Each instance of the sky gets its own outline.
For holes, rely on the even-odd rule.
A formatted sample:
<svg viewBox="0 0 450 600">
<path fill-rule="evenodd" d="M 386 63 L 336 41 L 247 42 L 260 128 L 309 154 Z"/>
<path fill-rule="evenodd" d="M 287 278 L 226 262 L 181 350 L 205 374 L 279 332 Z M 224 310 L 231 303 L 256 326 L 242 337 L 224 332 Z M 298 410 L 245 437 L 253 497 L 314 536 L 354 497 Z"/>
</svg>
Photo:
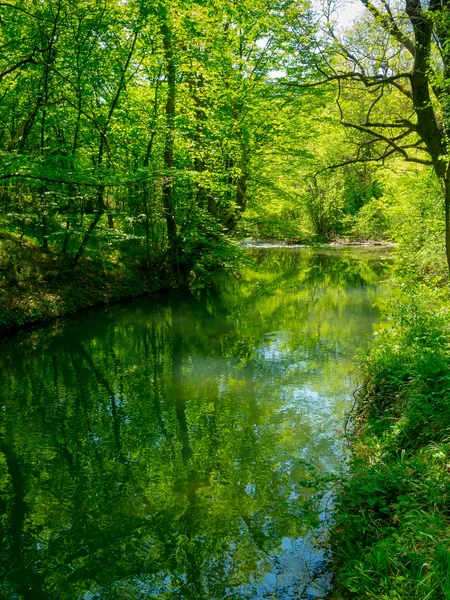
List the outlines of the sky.
<svg viewBox="0 0 450 600">
<path fill-rule="evenodd" d="M 337 0 L 336 4 L 340 7 L 335 9 L 335 17 L 339 27 L 344 28 L 348 26 L 364 12 L 364 8 L 360 0 Z M 313 5 L 320 13 L 320 8 L 326 0 L 313 0 Z"/>
<path fill-rule="evenodd" d="M 335 12 L 335 17 L 339 28 L 343 29 L 349 26 L 357 19 L 359 15 L 363 14 L 365 9 L 360 0 L 335 0 L 339 7 Z M 312 0 L 312 4 L 314 9 L 320 12 L 320 9 L 324 2 L 328 2 L 330 0 Z M 284 77 L 287 74 L 283 71 L 273 70 L 270 76 L 274 78 Z M 260 47 L 263 47 L 264 42 L 261 39 Z"/>
<path fill-rule="evenodd" d="M 350 25 L 357 17 L 363 13 L 364 8 L 360 0 L 348 0 L 345 4 L 343 8 L 338 11 L 338 21 L 340 26 L 344 27 Z"/>
</svg>

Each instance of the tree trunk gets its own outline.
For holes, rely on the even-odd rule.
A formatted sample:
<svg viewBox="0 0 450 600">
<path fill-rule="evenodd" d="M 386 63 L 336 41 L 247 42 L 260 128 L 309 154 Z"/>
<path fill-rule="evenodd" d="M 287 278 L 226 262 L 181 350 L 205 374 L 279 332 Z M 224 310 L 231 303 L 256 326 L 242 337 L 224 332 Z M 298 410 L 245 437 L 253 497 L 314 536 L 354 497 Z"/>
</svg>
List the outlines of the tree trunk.
<svg viewBox="0 0 450 600">
<path fill-rule="evenodd" d="M 148 276 L 153 268 L 153 242 L 155 241 L 150 239 L 150 231 L 152 231 L 152 238 L 154 233 L 154 226 L 153 219 L 150 218 L 149 201 L 153 195 L 153 188 L 152 193 L 150 197 L 148 184 L 144 183 L 143 192 L 143 200 L 145 216 L 145 227 L 146 249 Z M 150 129 L 150 135 L 148 140 L 146 152 L 143 163 L 144 168 L 148 169 L 152 155 L 158 117 L 160 81 L 162 70 L 162 65 L 154 82 L 155 87 L 154 113 L 149 125 Z"/>
<path fill-rule="evenodd" d="M 236 197 L 236 202 L 238 209 L 241 214 L 245 211 L 247 200 L 247 181 L 248 177 L 246 161 L 244 157 L 241 166 L 241 174 L 237 182 Z"/>
<path fill-rule="evenodd" d="M 107 213 L 108 223 L 108 228 L 112 230 L 114 229 L 114 219 L 110 209 L 109 208 Z"/>
<path fill-rule="evenodd" d="M 104 209 L 99 209 L 84 236 L 81 244 L 75 256 L 72 261 L 72 266 L 75 267 L 78 263 L 90 239 L 92 233 L 96 227 L 102 216 L 104 212 Z"/>
<path fill-rule="evenodd" d="M 61 253 L 62 255 L 66 255 L 67 254 L 70 236 L 70 221 L 68 217 L 66 219 L 66 229 L 65 231 L 63 244 Z"/>
<path fill-rule="evenodd" d="M 192 139 L 196 145 L 196 155 L 194 161 L 194 167 L 196 172 L 200 174 L 206 170 L 205 161 L 201 151 L 204 149 L 204 123 L 206 119 L 205 108 L 205 103 L 202 97 L 202 93 L 204 86 L 204 78 L 201 73 L 200 75 L 192 75 L 190 85 L 191 94 L 195 104 L 195 133 Z M 195 184 L 194 200 L 200 208 L 208 210 L 213 217 L 217 216 L 214 213 L 214 202 L 207 190 L 200 180 Z"/>
<path fill-rule="evenodd" d="M 450 182 L 448 176 L 444 181 L 444 200 L 445 222 L 445 239 L 446 255 L 449 272 L 450 274 Z"/>
<path fill-rule="evenodd" d="M 240 122 L 241 112 L 238 102 L 232 99 L 232 112 L 236 127 L 236 135 L 240 148 L 240 155 L 238 163 L 240 174 L 236 182 L 236 193 L 235 197 L 236 209 L 228 218 L 225 224 L 229 231 L 234 230 L 246 208 L 247 198 L 248 164 L 248 149 L 246 133 Z"/>
<path fill-rule="evenodd" d="M 125 85 L 125 78 L 134 50 L 138 36 L 137 30 L 134 34 L 117 89 L 116 93 L 112 101 L 103 130 L 100 133 L 99 148 L 97 160 L 97 165 L 99 168 L 102 164 L 106 141 L 106 133 L 113 114 Z M 71 265 L 75 266 L 79 261 L 89 241 L 91 235 L 105 211 L 105 203 L 104 199 L 105 191 L 105 185 L 100 184 L 97 189 L 97 214 L 91 223 L 73 260 Z M 112 220 L 108 223 L 113 225 Z"/>
<path fill-rule="evenodd" d="M 45 253 L 49 251 L 48 238 L 48 227 L 47 212 L 44 208 L 41 212 L 42 223 L 43 229 L 43 236 L 42 249 Z"/>
<path fill-rule="evenodd" d="M 150 245 L 150 230 L 151 226 L 150 221 L 150 213 L 148 203 L 149 198 L 148 197 L 148 192 L 146 188 L 144 188 L 144 195 L 143 199 L 145 218 L 145 231 L 146 247 L 147 267 L 149 274 L 153 264 L 153 260 L 152 251 Z"/>
<path fill-rule="evenodd" d="M 168 180 L 163 184 L 163 200 L 164 212 L 167 225 L 167 229 L 169 248 L 169 252 L 176 258 L 177 234 L 177 228 L 175 215 L 174 194 L 173 178 L 174 158 L 174 122 L 176 106 L 176 68 L 174 56 L 173 40 L 171 31 L 166 22 L 161 25 L 161 31 L 163 38 L 164 53 L 166 61 L 168 90 L 165 110 L 166 120 L 166 134 L 164 152 L 164 164 Z"/>
</svg>

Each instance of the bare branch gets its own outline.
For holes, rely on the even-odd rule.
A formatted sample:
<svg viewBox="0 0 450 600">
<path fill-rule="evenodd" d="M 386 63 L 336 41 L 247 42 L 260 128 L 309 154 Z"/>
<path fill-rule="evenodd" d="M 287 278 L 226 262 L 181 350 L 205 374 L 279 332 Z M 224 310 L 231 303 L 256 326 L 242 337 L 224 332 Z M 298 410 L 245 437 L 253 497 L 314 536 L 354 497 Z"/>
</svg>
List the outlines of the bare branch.
<svg viewBox="0 0 450 600">
<path fill-rule="evenodd" d="M 392 150 L 401 154 L 406 161 L 427 165 L 433 165 L 432 160 L 423 159 L 411 156 L 407 153 L 406 148 L 416 148 L 426 152 L 428 151 L 422 148 L 417 148 L 417 144 L 406 146 L 401 146 L 395 143 L 407 135 L 411 135 L 412 131 L 405 132 L 396 138 L 392 139 L 385 136 L 378 132 L 374 131 L 371 129 L 354 123 L 346 122 L 341 119 L 341 124 L 347 127 L 352 128 L 375 137 L 375 141 L 382 141 L 392 148 Z"/>
<path fill-rule="evenodd" d="M 34 51 L 33 54 L 26 58 L 16 63 L 4 71 L 0 73 L 0 81 L 2 81 L 6 76 L 27 64 L 33 61 Z"/>
<path fill-rule="evenodd" d="M 375 107 L 382 98 L 383 98 L 384 94 L 384 85 L 381 85 L 380 88 L 379 94 L 375 97 L 367 112 L 367 115 L 366 120 L 370 120 L 371 114 Z"/>
<path fill-rule="evenodd" d="M 44 107 L 48 107 L 60 104 L 66 100 L 64 98 L 51 102 L 37 102 L 37 103 L 29 115 L 18 129 L 12 138 L 7 148 L 6 147 L 6 152 L 11 152 L 18 139 L 23 135 L 26 128 L 29 123 L 34 120 L 38 112 L 39 108 Z M 0 154 L 0 159 L 4 158 Z"/>
<path fill-rule="evenodd" d="M 413 123 L 406 119 L 402 120 L 393 123 L 379 122 L 368 122 L 364 123 L 364 126 L 372 128 L 378 128 L 376 127 L 385 128 L 407 128 L 412 131 L 417 132 L 417 126 Z"/>
<path fill-rule="evenodd" d="M 382 26 L 384 30 L 395 38 L 398 42 L 404 46 L 414 58 L 416 54 L 416 48 L 413 42 L 401 31 L 392 15 L 390 11 L 387 16 L 375 7 L 370 0 L 360 0 L 362 3 L 369 11 L 378 23 Z"/>
<path fill-rule="evenodd" d="M 391 149 L 380 155 L 373 157 L 367 158 L 369 157 L 358 157 L 341 162 L 333 165 L 329 165 L 318 171 L 314 175 L 314 177 L 330 170 L 336 170 L 343 167 L 350 165 L 365 163 L 376 162 L 382 162 L 391 155 L 395 154 L 396 150 L 391 148 Z"/>
<path fill-rule="evenodd" d="M 49 19 L 44 18 L 40 15 L 36 15 L 20 6 L 9 3 L 4 2 L 0 2 L 0 8 L 2 7 L 6 8 L 10 8 L 17 11 L 27 15 L 30 16 L 35 19 L 39 18 L 40 20 L 48 22 L 53 22 Z"/>
<path fill-rule="evenodd" d="M 366 76 L 360 73 L 352 72 L 350 73 L 338 73 L 326 77 L 319 81 L 302 83 L 289 81 L 279 81 L 280 84 L 291 87 L 306 88 L 317 87 L 335 81 L 353 80 L 362 82 L 367 88 L 378 86 L 384 84 L 393 84 L 399 80 L 404 79 L 410 79 L 410 73 L 401 73 L 387 77 L 380 75 Z"/>
</svg>

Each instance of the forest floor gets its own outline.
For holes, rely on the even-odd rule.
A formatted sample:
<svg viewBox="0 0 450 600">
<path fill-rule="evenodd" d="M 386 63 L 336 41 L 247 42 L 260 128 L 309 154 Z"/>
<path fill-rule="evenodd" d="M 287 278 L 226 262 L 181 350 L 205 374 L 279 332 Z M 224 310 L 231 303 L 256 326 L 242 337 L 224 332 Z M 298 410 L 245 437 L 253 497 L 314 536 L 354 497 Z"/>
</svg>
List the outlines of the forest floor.
<svg viewBox="0 0 450 600">
<path fill-rule="evenodd" d="M 157 278 L 149 278 L 147 272 L 137 262 L 132 260 L 116 262 L 85 258 L 74 268 L 67 265 L 58 257 L 51 253 L 43 253 L 40 247 L 28 242 L 21 242 L 12 236 L 3 236 L 0 240 L 0 334 L 31 324 L 73 313 L 85 308 L 131 298 L 157 291 L 163 286 Z"/>
</svg>

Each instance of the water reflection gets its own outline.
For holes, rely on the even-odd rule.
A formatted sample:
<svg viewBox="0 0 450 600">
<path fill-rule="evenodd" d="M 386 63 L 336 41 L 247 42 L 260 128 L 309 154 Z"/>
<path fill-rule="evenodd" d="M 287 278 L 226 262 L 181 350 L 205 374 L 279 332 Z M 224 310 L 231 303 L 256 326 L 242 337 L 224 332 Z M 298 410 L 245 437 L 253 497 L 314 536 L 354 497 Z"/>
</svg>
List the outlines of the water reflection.
<svg viewBox="0 0 450 600">
<path fill-rule="evenodd" d="M 246 269 L 239 280 L 232 275 L 219 278 L 216 286 L 189 297 L 140 301 L 87 313 L 40 331 L 24 333 L 4 344 L 0 352 L 0 533 L 0 597 L 7 599 L 169 599 L 320 598 L 325 584 L 323 552 L 315 547 L 309 521 L 301 507 L 310 492 L 304 483 L 312 464 L 319 473 L 334 470 L 342 452 L 335 431 L 342 423 L 352 385 L 350 378 L 356 349 L 367 341 L 379 314 L 373 303 L 379 297 L 383 263 L 375 257 L 283 249 L 253 251 L 257 267 Z"/>
</svg>

